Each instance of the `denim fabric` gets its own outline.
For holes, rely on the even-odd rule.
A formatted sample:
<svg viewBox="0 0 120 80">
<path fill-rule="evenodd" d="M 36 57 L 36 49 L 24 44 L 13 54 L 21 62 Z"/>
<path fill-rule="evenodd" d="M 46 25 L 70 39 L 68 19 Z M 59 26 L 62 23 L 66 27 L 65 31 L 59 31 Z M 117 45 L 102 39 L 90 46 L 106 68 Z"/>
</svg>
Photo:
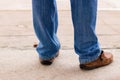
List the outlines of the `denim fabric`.
<svg viewBox="0 0 120 80">
<path fill-rule="evenodd" d="M 97 7 L 97 0 L 70 0 L 71 3 L 71 7 L 72 17 L 74 28 L 74 47 L 75 51 L 79 56 L 79 60 L 81 64 L 87 63 L 97 59 L 101 52 L 101 49 L 100 49 L 98 40 L 96 34 L 95 29 L 96 25 Z M 56 4 L 56 0 L 32 0 L 33 10 L 33 17 L 34 29 L 37 36 L 40 42 L 36 49 L 39 54 L 39 58 L 40 57 L 43 59 L 49 59 L 55 56 L 57 52 L 58 52 L 60 48 L 60 44 L 58 39 L 57 36 L 58 20 L 57 8 Z"/>
</svg>

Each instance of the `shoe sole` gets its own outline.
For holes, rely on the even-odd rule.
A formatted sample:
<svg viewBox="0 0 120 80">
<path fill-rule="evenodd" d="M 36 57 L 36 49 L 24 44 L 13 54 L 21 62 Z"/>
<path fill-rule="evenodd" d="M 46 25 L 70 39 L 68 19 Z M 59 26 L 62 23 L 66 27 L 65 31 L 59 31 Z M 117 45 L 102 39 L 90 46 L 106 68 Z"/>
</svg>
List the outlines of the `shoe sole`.
<svg viewBox="0 0 120 80">
<path fill-rule="evenodd" d="M 81 66 L 80 64 L 80 69 L 85 70 L 91 70 L 102 67 L 106 66 L 112 63 L 114 61 L 112 61 L 109 63 L 104 65 L 92 67 Z"/>
</svg>

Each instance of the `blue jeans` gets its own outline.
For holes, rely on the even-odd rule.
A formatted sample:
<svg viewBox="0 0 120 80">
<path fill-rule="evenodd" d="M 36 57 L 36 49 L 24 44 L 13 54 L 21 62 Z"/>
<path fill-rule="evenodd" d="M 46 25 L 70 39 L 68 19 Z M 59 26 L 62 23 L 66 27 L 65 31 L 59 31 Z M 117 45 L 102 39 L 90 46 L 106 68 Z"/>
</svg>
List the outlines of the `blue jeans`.
<svg viewBox="0 0 120 80">
<path fill-rule="evenodd" d="M 69 0 L 71 1 L 71 5 L 72 17 L 74 28 L 74 47 L 75 51 L 79 56 L 79 60 L 81 64 L 82 64 L 93 61 L 97 59 L 101 52 L 101 50 L 99 46 L 98 40 L 95 31 L 96 24 L 97 6 L 97 0 Z M 59 51 L 60 47 L 60 44 L 57 35 L 56 36 L 58 25 L 58 17 L 56 4 L 56 0 L 32 0 L 33 10 L 33 17 L 34 29 L 38 39 L 39 39 L 40 43 L 38 44 L 37 49 L 36 49 L 39 54 L 39 57 L 43 59 L 49 59 L 55 56 L 58 51 Z"/>
</svg>

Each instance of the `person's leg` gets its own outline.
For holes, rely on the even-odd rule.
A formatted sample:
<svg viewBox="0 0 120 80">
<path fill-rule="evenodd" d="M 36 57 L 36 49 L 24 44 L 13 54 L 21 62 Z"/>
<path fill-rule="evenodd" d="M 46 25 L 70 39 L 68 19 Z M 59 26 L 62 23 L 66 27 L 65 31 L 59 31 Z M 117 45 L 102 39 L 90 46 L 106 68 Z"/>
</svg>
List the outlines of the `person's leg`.
<svg viewBox="0 0 120 80">
<path fill-rule="evenodd" d="M 74 26 L 74 45 L 76 53 L 80 56 L 79 59 L 81 64 L 82 64 L 93 61 L 97 59 L 101 52 L 101 50 L 99 46 L 98 40 L 95 32 L 96 22 L 97 6 L 97 0 L 71 0 L 72 13 L 72 17 Z"/>
<path fill-rule="evenodd" d="M 79 57 L 80 63 L 80 68 L 82 69 L 89 70 L 104 66 L 109 64 L 112 63 L 113 59 L 113 55 L 111 53 L 105 52 L 100 49 L 97 37 L 95 31 L 96 23 L 97 7 L 97 0 L 71 0 L 72 13 L 72 17 L 74 26 L 74 45 L 76 53 L 81 57 Z"/>
<path fill-rule="evenodd" d="M 40 58 L 45 60 L 50 59 L 56 56 L 56 54 L 60 48 L 60 44 L 58 40 L 57 36 L 56 32 L 57 34 L 58 22 L 58 16 L 57 12 L 56 1 L 54 0 L 32 0 L 33 12 L 33 19 L 34 29 L 38 39 L 40 42 L 37 47 L 37 49 L 36 49 L 39 54 L 39 56 Z"/>
</svg>

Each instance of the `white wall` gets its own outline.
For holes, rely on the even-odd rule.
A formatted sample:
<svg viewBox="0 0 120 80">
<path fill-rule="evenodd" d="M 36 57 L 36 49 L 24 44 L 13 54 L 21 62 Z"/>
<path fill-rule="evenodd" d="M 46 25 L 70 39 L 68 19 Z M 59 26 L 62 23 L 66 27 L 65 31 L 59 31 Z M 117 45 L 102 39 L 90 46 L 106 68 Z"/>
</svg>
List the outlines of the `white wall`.
<svg viewBox="0 0 120 80">
<path fill-rule="evenodd" d="M 0 0 L 0 10 L 31 10 L 31 1 L 33 0 Z M 98 0 L 99 2 L 99 9 L 120 9 L 120 0 Z M 69 4 L 70 0 L 57 0 L 58 4 L 58 9 L 61 10 L 70 10 L 70 5 Z"/>
</svg>

